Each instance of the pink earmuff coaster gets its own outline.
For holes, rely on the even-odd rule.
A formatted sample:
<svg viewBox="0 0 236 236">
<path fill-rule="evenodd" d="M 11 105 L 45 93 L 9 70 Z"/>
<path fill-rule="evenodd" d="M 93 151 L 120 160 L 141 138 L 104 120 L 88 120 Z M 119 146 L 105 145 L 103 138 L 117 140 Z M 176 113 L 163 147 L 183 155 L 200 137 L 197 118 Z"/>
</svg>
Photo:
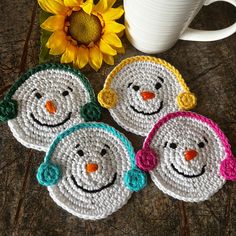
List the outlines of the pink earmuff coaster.
<svg viewBox="0 0 236 236">
<path fill-rule="evenodd" d="M 198 114 L 191 112 L 175 112 L 167 115 L 163 118 L 154 126 L 144 142 L 143 149 L 138 151 L 136 155 L 136 162 L 138 167 L 145 171 L 150 171 L 151 177 L 157 187 L 165 193 L 175 198 L 186 201 L 195 202 L 206 200 L 218 191 L 224 184 L 226 180 L 236 180 L 236 159 L 232 154 L 230 145 L 227 138 L 217 125 L 211 120 Z"/>
</svg>

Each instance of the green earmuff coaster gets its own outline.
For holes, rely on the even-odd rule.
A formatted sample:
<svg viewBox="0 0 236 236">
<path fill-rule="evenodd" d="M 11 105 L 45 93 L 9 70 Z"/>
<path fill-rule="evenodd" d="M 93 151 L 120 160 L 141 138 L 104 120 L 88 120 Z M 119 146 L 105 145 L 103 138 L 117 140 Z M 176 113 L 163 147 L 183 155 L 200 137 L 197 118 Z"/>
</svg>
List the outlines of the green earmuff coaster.
<svg viewBox="0 0 236 236">
<path fill-rule="evenodd" d="M 101 109 L 96 100 L 94 92 L 89 82 L 81 72 L 65 65 L 57 64 L 43 64 L 29 70 L 12 86 L 4 98 L 0 103 L 0 121 L 8 121 L 8 124 L 13 134 L 18 141 L 27 147 L 39 150 L 46 151 L 55 136 L 64 130 L 76 124 L 88 121 L 97 121 L 101 115 Z"/>
</svg>

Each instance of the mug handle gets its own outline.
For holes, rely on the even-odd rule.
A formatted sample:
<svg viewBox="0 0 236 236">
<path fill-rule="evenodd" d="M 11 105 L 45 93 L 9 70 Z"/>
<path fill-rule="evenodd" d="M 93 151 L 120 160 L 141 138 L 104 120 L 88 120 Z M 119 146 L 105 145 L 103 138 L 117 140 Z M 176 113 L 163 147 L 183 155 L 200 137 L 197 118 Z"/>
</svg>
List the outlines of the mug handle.
<svg viewBox="0 0 236 236">
<path fill-rule="evenodd" d="M 180 37 L 180 39 L 184 40 L 193 41 L 200 41 L 204 42 L 209 41 L 214 41 L 218 40 L 223 39 L 235 33 L 236 31 L 236 23 L 234 23 L 234 24 L 226 28 L 219 30 L 205 31 L 207 30 L 198 30 L 190 28 L 187 28 L 184 32 Z M 231 4 L 236 7 L 236 0 L 206 0 L 204 4 L 205 6 L 209 5 L 214 2 L 223 1 L 227 2 Z"/>
</svg>

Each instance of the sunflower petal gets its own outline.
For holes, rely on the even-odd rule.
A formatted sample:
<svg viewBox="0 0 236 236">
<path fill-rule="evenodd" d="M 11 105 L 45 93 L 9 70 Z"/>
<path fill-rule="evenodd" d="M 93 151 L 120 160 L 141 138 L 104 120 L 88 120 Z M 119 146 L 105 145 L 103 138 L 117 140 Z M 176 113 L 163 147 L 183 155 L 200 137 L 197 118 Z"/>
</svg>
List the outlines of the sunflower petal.
<svg viewBox="0 0 236 236">
<path fill-rule="evenodd" d="M 108 44 L 112 46 L 120 48 L 121 46 L 122 48 L 122 43 L 120 39 L 116 34 L 112 33 L 107 33 L 107 34 L 105 33 L 102 37 L 103 40 Z"/>
<path fill-rule="evenodd" d="M 81 7 L 83 10 L 85 12 L 90 15 L 91 11 L 92 13 L 93 5 L 93 0 L 87 0 L 86 2 L 81 5 Z"/>
<path fill-rule="evenodd" d="M 114 65 L 114 57 L 106 54 L 103 54 L 103 60 L 104 60 L 106 64 L 110 65 Z"/>
<path fill-rule="evenodd" d="M 111 8 L 114 4 L 116 1 L 117 0 L 107 0 L 108 9 L 109 8 Z"/>
<path fill-rule="evenodd" d="M 64 4 L 65 6 L 74 7 L 79 6 L 83 3 L 82 2 L 81 0 L 64 0 Z"/>
<path fill-rule="evenodd" d="M 58 4 L 64 5 L 64 4 L 63 0 L 55 0 L 53 1 L 60 3 Z"/>
<path fill-rule="evenodd" d="M 102 53 L 107 54 L 113 56 L 117 54 L 116 50 L 115 50 L 108 44 L 102 39 L 100 39 L 100 41 L 99 46 Z"/>
<path fill-rule="evenodd" d="M 80 69 L 87 65 L 87 64 L 89 60 L 89 50 L 88 48 L 80 47 L 77 50 L 77 55 L 75 65 Z"/>
<path fill-rule="evenodd" d="M 41 25 L 41 28 L 45 29 L 45 30 L 53 32 L 58 30 L 62 30 L 64 27 L 65 20 L 65 16 L 59 15 L 54 15 L 56 16 L 51 16 L 46 19 Z"/>
<path fill-rule="evenodd" d="M 77 50 L 76 46 L 73 45 L 69 43 L 68 44 L 65 51 L 62 56 L 61 59 L 61 63 L 70 63 L 75 61 L 76 48 Z"/>
<path fill-rule="evenodd" d="M 96 71 L 98 71 L 100 68 L 102 64 L 102 62 L 103 56 L 101 52 L 97 46 L 95 46 L 89 49 L 89 63 L 92 68 Z"/>
<path fill-rule="evenodd" d="M 119 48 L 115 48 L 115 49 L 117 52 L 117 53 L 121 54 L 125 54 L 125 50 L 124 46 L 123 46 Z"/>
<path fill-rule="evenodd" d="M 105 27 L 105 32 L 118 33 L 122 32 L 125 28 L 125 26 L 121 24 L 114 21 L 108 21 L 110 22 L 106 22 Z"/>
<path fill-rule="evenodd" d="M 48 42 L 46 44 L 47 47 L 50 48 L 50 52 L 48 52 L 52 55 L 59 55 L 63 53 L 66 49 L 68 42 L 66 38 L 66 36 L 64 32 L 62 31 L 57 31 L 53 33 L 48 40 Z"/>
<path fill-rule="evenodd" d="M 104 13 L 106 10 L 108 6 L 107 4 L 107 0 L 101 0 L 95 5 L 94 10 L 100 13 Z"/>
<path fill-rule="evenodd" d="M 53 14 L 66 15 L 68 10 L 70 10 L 62 4 L 62 1 L 61 4 L 59 0 L 55 1 L 57 0 L 38 0 L 38 3 L 43 10 L 45 11 Z"/>
<path fill-rule="evenodd" d="M 116 8 L 111 8 L 106 11 L 103 15 L 104 20 L 107 21 L 116 20 L 118 19 L 123 15 L 124 11 L 121 5 L 120 7 Z"/>
</svg>

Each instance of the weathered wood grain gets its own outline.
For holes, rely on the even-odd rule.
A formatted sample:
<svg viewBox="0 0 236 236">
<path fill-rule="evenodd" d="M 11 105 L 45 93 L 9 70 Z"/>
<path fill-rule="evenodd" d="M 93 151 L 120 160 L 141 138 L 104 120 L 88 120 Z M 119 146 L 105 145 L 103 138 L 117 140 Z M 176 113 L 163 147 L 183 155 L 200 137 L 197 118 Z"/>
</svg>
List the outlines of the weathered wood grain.
<svg viewBox="0 0 236 236">
<path fill-rule="evenodd" d="M 158 190 L 150 180 L 148 187 L 141 192 L 134 194 L 126 206 L 106 219 L 94 222 L 81 220 L 71 215 L 60 208 L 51 200 L 46 189 L 37 184 L 35 176 L 36 170 L 43 158 L 43 153 L 30 150 L 25 148 L 14 139 L 6 124 L 0 124 L 0 235 L 92 235 L 113 235 L 161 235 L 236 235 L 236 183 L 228 183 L 215 195 L 208 201 L 200 203 L 184 203 L 169 197 Z M 180 41 L 168 52 L 156 55 L 165 59 L 176 66 L 182 73 L 191 88 L 198 96 L 198 107 L 194 110 L 217 121 L 229 138 L 236 155 L 236 35 L 227 39 L 212 43 L 189 42 Z M 0 36 L 0 91 L 6 86 L 12 83 L 27 69 L 37 64 L 37 60 L 39 49 L 39 38 L 38 17 L 36 1 L 32 0 L 13 0 L 9 1 L 1 1 Z M 233 23 L 236 19 L 236 12 L 229 4 L 217 3 L 202 10 L 193 23 L 193 27 L 204 29 L 217 29 Z M 92 83 L 96 92 L 100 90 L 107 74 L 111 71 L 112 67 L 105 66 L 97 73 L 86 67 L 83 71 Z M 124 132 L 133 143 L 136 150 L 142 145 L 143 138 L 129 133 L 120 128 L 111 118 L 108 112 L 104 111 L 103 120 Z M 138 52 L 124 39 L 127 54 L 117 57 L 116 62 L 118 63 L 124 58 L 142 53 Z"/>
</svg>

